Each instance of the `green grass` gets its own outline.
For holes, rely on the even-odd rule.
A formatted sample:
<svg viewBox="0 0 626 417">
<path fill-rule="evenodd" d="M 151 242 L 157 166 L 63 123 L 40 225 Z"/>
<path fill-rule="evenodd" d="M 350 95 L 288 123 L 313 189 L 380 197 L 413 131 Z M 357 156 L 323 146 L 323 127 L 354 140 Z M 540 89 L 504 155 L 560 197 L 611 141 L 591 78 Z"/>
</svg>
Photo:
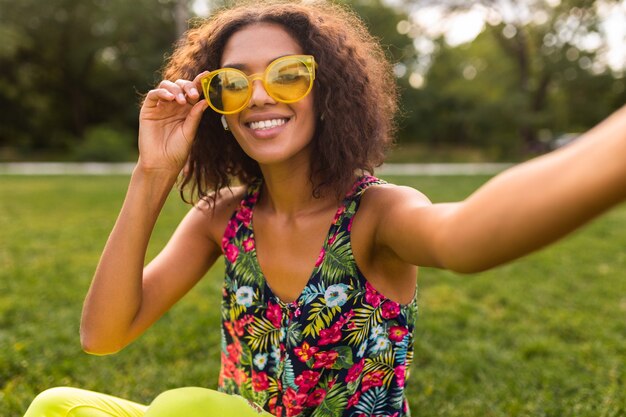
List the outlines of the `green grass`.
<svg viewBox="0 0 626 417">
<path fill-rule="evenodd" d="M 581 231 L 550 248 L 525 259 L 480 275 L 466 276 L 430 269 L 420 271 L 420 314 L 416 329 L 416 356 L 407 388 L 413 416 L 479 417 L 498 416 L 578 416 L 601 417 L 626 416 L 626 206 L 621 206 Z M 78 330 L 81 305 L 98 258 L 122 202 L 128 179 L 124 177 L 0 177 L 0 416 L 21 416 L 35 394 L 51 386 L 68 385 L 100 391 L 147 403 L 160 392 L 178 386 L 216 386 L 219 363 L 219 311 L 215 307 L 220 301 L 221 263 L 169 313 L 135 343 L 116 355 L 101 358 L 84 354 L 79 347 Z M 484 177 L 388 178 L 420 189 L 437 202 L 463 198 L 488 178 Z M 162 247 L 187 208 L 173 192 L 158 223 L 149 252 L 151 257 Z"/>
</svg>

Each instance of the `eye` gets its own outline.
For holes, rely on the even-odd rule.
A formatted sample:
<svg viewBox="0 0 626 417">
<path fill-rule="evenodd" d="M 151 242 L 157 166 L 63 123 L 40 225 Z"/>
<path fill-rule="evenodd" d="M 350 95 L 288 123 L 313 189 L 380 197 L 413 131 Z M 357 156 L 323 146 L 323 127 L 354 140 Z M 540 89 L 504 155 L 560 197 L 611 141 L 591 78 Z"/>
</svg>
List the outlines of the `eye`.
<svg viewBox="0 0 626 417">
<path fill-rule="evenodd" d="M 222 85 L 224 90 L 233 91 L 239 91 L 247 89 L 247 85 L 243 83 L 237 82 L 233 82 Z"/>
<path fill-rule="evenodd" d="M 298 82 L 303 79 L 303 76 L 296 72 L 284 72 L 284 73 L 277 74 L 279 75 L 275 78 L 274 82 L 281 84 L 287 84 L 294 83 Z"/>
</svg>

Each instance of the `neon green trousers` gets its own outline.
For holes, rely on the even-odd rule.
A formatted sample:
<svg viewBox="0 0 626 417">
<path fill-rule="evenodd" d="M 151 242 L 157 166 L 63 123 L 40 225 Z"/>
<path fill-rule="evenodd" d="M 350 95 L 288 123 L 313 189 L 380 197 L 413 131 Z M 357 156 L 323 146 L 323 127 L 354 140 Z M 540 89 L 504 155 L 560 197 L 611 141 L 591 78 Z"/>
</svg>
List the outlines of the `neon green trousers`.
<svg viewBox="0 0 626 417">
<path fill-rule="evenodd" d="M 171 390 L 158 395 L 150 405 L 143 405 L 119 398 L 95 392 L 80 389 L 65 387 L 60 387 L 47 390 L 38 395 L 27 410 L 24 417 L 214 417 L 274 417 L 241 397 L 236 395 L 230 395 L 213 390 L 195 387 L 188 387 Z"/>
</svg>

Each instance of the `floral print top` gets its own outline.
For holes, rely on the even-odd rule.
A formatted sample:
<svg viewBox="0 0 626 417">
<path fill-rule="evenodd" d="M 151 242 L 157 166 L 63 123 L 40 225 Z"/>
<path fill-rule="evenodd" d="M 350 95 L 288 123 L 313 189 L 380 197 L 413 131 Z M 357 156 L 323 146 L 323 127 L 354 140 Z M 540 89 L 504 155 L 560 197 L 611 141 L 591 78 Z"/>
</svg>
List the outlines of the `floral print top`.
<svg viewBox="0 0 626 417">
<path fill-rule="evenodd" d="M 413 354 L 413 327 L 417 312 L 416 297 L 409 305 L 401 305 L 385 297 L 370 285 L 359 269 L 353 257 L 350 241 L 351 226 L 363 192 L 370 185 L 385 183 L 371 175 L 359 178 L 338 209 L 307 285 L 295 302 L 285 303 L 275 296 L 265 280 L 256 256 L 252 217 L 262 184 L 259 180 L 252 184 L 228 224 L 222 242 L 226 265 L 222 305 L 222 341 L 221 368 L 218 387 L 220 391 L 243 396 L 278 417 L 321 417 L 410 416 L 405 396 L 405 384 Z"/>
</svg>

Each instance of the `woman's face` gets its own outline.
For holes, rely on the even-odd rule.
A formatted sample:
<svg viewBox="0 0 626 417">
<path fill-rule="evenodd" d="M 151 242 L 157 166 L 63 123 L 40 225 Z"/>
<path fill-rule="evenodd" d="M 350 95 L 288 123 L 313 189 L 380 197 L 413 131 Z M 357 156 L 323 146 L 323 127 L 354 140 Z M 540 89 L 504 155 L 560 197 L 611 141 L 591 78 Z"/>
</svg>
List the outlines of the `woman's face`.
<svg viewBox="0 0 626 417">
<path fill-rule="evenodd" d="M 300 101 L 288 104 L 277 102 L 266 93 L 261 80 L 253 81 L 253 92 L 249 104 L 239 113 L 225 116 L 231 131 L 244 151 L 261 165 L 271 165 L 285 162 L 303 157 L 308 158 L 308 149 L 315 130 L 316 116 L 314 110 L 313 91 Z M 221 67 L 237 67 L 248 75 L 262 73 L 270 63 L 279 57 L 304 53 L 301 47 L 292 36 L 279 25 L 268 23 L 260 23 L 247 26 L 232 35 L 226 43 L 221 60 Z M 277 120 L 280 122 L 268 128 L 257 122 Z"/>
</svg>

